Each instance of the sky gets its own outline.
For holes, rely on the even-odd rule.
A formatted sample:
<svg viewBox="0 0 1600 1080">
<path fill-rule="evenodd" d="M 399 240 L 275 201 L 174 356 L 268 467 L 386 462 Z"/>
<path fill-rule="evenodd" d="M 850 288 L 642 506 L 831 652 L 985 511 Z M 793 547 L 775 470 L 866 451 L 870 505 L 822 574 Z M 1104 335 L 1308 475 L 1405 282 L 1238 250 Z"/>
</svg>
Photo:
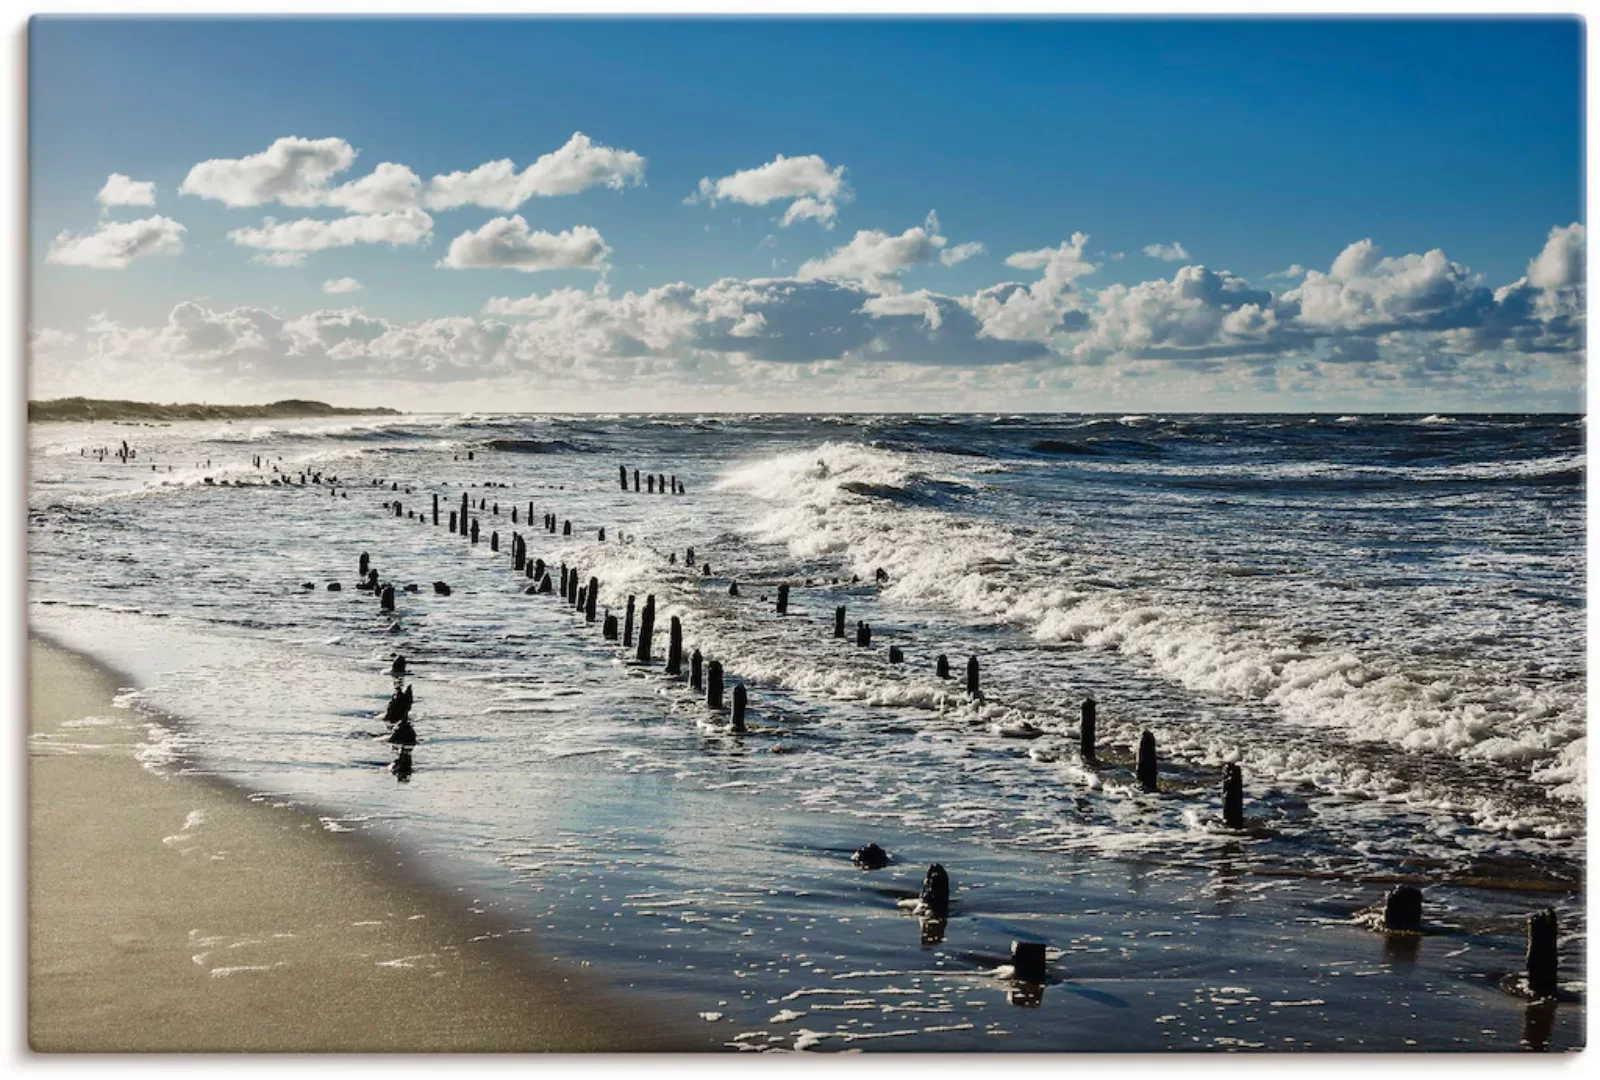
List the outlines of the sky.
<svg viewBox="0 0 1600 1080">
<path fill-rule="evenodd" d="M 1316 411 L 1582 411 L 1584 370 L 1583 25 L 1575 19 L 1483 20 L 401 20 L 48 18 L 30 23 L 30 394 L 251 403 L 289 396 L 417 410 Z"/>
</svg>

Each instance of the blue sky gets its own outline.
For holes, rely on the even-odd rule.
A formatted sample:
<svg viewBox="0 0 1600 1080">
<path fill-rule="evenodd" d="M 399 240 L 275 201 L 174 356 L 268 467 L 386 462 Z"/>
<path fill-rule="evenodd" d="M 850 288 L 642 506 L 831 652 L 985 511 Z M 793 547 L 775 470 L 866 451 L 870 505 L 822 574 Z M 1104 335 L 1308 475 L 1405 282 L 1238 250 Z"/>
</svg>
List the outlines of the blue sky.
<svg viewBox="0 0 1600 1080">
<path fill-rule="evenodd" d="M 1578 21 L 563 21 L 122 21 L 34 20 L 30 33 L 34 390 L 77 390 L 121 373 L 157 386 L 252 398 L 315 385 L 330 400 L 419 388 L 465 408 L 537 388 L 571 407 L 641 407 L 629 385 L 646 375 L 727 391 L 745 407 L 777 407 L 804 387 L 825 407 L 886 396 L 915 407 L 1117 408 L 1204 395 L 1215 408 L 1290 408 L 1453 407 L 1477 398 L 1511 407 L 1576 408 L 1581 397 L 1583 36 Z M 240 206 L 178 190 L 198 162 L 249 159 L 286 137 L 345 141 L 356 155 L 327 185 L 359 180 L 385 161 L 408 167 L 420 181 L 509 157 L 520 170 L 578 133 L 643 165 L 623 179 L 509 206 L 427 206 L 428 239 L 315 249 L 296 266 L 262 266 L 228 233 L 276 221 L 335 218 L 339 208 L 264 201 Z M 535 234 L 594 229 L 610 251 L 584 269 L 439 266 L 454 238 L 518 213 Z M 847 186 L 830 219 L 777 224 L 792 199 L 686 201 L 698 184 L 759 167 L 813 154 Z M 183 228 L 116 268 L 97 242 L 52 258 L 60 240 L 155 216 Z M 876 276 L 831 255 L 864 232 L 894 238 L 919 230 Z M 1328 274 L 1348 246 L 1369 239 L 1382 253 L 1347 260 L 1345 276 L 1321 283 L 1321 315 L 1281 271 L 1296 266 Z M 155 187 L 154 205 L 99 206 L 95 198 L 113 172 Z M 489 312 L 487 303 L 578 289 L 554 311 Z M 493 340 L 439 345 L 434 320 L 466 320 Z M 331 331 L 294 320 L 358 308 L 364 330 Z M 208 332 L 172 331 L 182 304 Z M 362 289 L 330 296 L 322 285 L 347 277 Z M 1545 270 L 1500 299 L 1545 254 Z M 381 333 L 389 355 L 356 354 Z M 677 282 L 702 293 L 649 297 Z M 951 398 L 926 388 L 932 366 Z M 1401 265 L 1438 248 L 1445 261 Z"/>
</svg>

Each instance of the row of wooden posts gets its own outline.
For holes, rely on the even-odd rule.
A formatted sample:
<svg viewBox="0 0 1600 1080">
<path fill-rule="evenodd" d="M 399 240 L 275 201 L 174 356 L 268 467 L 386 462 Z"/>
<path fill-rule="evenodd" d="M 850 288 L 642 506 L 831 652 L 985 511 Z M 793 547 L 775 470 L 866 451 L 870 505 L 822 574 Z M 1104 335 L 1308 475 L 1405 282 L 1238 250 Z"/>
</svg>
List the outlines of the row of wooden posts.
<svg viewBox="0 0 1600 1080">
<path fill-rule="evenodd" d="M 543 560 L 529 557 L 525 537 L 513 530 L 511 544 L 512 568 L 533 581 L 524 591 L 532 595 L 557 592 L 592 624 L 596 619 L 600 582 L 592 575 L 584 582 L 579 571 L 561 563 L 559 585 L 555 585 Z M 1528 917 L 1526 992 L 1538 998 L 1557 995 L 1557 921 L 1554 909 L 1545 909 Z M 633 649 L 636 664 L 650 665 L 656 622 L 655 597 L 647 594 L 635 627 L 636 595 L 628 595 L 620 632 L 616 615 L 606 611 L 602 621 L 603 638 Z M 1386 895 L 1380 918 L 1383 930 L 1417 933 L 1422 927 L 1422 893 L 1414 886 L 1400 885 Z M 704 694 L 707 707 L 720 713 L 725 707 L 725 672 L 720 660 L 706 660 L 697 647 L 688 658 L 690 690 Z M 1242 769 L 1236 763 L 1225 764 L 1222 776 L 1222 822 L 1227 829 L 1244 829 Z M 941 920 L 948 908 L 949 878 L 942 865 L 930 866 L 919 902 L 925 916 Z M 1159 767 L 1155 735 L 1146 729 L 1137 744 L 1134 772 L 1141 791 L 1158 792 Z M 1012 957 L 1017 979 L 1043 982 L 1045 946 L 1038 942 L 1013 942 Z M 1086 764 L 1096 765 L 1096 700 L 1088 698 L 1080 705 L 1079 754 Z M 448 530 L 478 544 L 481 531 L 469 495 L 463 492 L 459 510 L 448 511 Z M 683 678 L 683 631 L 678 615 L 669 621 L 665 675 Z M 741 682 L 731 692 L 730 731 L 745 732 L 748 692 Z M 363 552 L 362 570 L 379 596 L 381 611 L 393 612 L 393 585 L 380 588 Z M 967 661 L 965 687 L 968 696 L 981 700 L 981 668 L 977 655 Z M 541 526 L 549 534 L 572 535 L 572 522 L 545 512 Z M 652 478 L 648 491 L 683 493 L 676 476 Z M 834 611 L 833 638 L 846 637 L 847 608 L 840 604 Z M 780 617 L 788 614 L 790 585 L 779 583 L 774 608 Z M 871 625 L 858 619 L 854 638 L 857 647 L 871 647 Z M 941 653 L 934 662 L 938 678 L 950 678 L 949 658 Z M 499 516 L 499 504 L 480 496 L 477 509 Z M 431 521 L 438 526 L 441 513 L 439 495 L 432 494 Z M 890 663 L 903 663 L 904 653 L 895 645 L 888 650 Z M 500 551 L 498 531 L 490 533 L 490 551 Z M 621 487 L 628 491 L 628 471 L 619 466 Z M 695 565 L 694 547 L 686 549 L 685 566 Z M 528 502 L 525 522 L 532 524 L 535 506 Z M 518 506 L 510 507 L 511 523 L 519 524 Z M 639 471 L 634 470 L 633 491 L 639 491 Z M 402 515 L 401 502 L 392 503 L 394 516 Z M 739 596 L 737 583 L 732 583 L 729 594 Z M 888 578 L 881 569 L 876 574 L 880 583 Z M 605 529 L 600 528 L 597 539 L 605 541 Z M 710 564 L 703 565 L 703 575 L 710 575 Z"/>
</svg>

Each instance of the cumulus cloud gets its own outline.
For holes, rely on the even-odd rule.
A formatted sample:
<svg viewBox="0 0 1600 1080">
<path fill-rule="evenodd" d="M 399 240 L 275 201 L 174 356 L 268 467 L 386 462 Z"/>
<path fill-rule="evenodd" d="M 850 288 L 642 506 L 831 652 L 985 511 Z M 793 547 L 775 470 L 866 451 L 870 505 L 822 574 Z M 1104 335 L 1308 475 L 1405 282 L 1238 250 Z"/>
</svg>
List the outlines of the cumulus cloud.
<svg viewBox="0 0 1600 1080">
<path fill-rule="evenodd" d="M 156 204 L 156 188 L 154 182 L 144 181 L 136 181 L 126 175 L 119 173 L 112 173 L 97 195 L 97 200 L 102 207 L 125 206 L 152 207 Z"/>
<path fill-rule="evenodd" d="M 346 294 L 361 291 L 364 287 L 359 281 L 351 277 L 341 277 L 343 278 L 325 280 L 321 288 L 322 292 L 326 294 Z"/>
<path fill-rule="evenodd" d="M 1088 234 L 1074 233 L 1071 238 L 1056 247 L 1017 252 L 1007 257 L 1006 264 L 1016 269 L 1044 271 L 1039 280 L 1027 285 L 1014 282 L 1003 283 L 982 290 L 970 300 L 969 306 L 980 321 L 983 335 L 1000 340 L 1045 342 L 1064 331 L 1081 327 L 1086 303 L 1076 287 L 1076 281 L 1099 268 L 1085 256 Z"/>
<path fill-rule="evenodd" d="M 1527 279 L 1530 284 L 1540 289 L 1557 289 L 1582 283 L 1585 276 L 1585 226 L 1575 222 L 1566 226 L 1556 226 L 1551 229 L 1545 247 L 1529 264 Z"/>
<path fill-rule="evenodd" d="M 281 223 L 268 216 L 261 226 L 231 230 L 227 235 L 236 245 L 272 251 L 305 253 L 361 244 L 416 245 L 431 240 L 433 220 L 424 210 L 410 210 L 393 213 L 354 214 L 332 219 L 303 218 Z"/>
<path fill-rule="evenodd" d="M 1080 356 L 1099 350 L 1124 352 L 1136 358 L 1201 358 L 1218 355 L 1250 355 L 1269 343 L 1279 326 L 1271 292 L 1252 288 L 1245 280 L 1225 271 L 1217 273 L 1199 265 L 1181 268 L 1171 280 L 1146 281 L 1133 286 L 1113 285 L 1099 292 L 1090 330 L 1076 346 Z"/>
<path fill-rule="evenodd" d="M 434 176 L 428 185 L 426 201 L 429 208 L 442 210 L 467 205 L 505 211 L 514 210 L 531 198 L 571 195 L 600 185 L 616 190 L 643 182 L 646 160 L 636 152 L 603 146 L 578 131 L 560 148 L 542 156 L 519 173 L 512 159 L 493 160 L 470 170 Z"/>
<path fill-rule="evenodd" d="M 789 157 L 779 154 L 771 162 L 716 179 L 702 178 L 695 193 L 685 199 L 686 203 L 704 202 L 712 206 L 724 200 L 758 207 L 787 200 L 791 202 L 779 220 L 780 227 L 786 227 L 797 221 L 814 220 L 831 230 L 836 219 L 838 205 L 854 197 L 844 179 L 845 166 L 831 166 L 819 155 Z"/>
<path fill-rule="evenodd" d="M 182 252 L 185 227 L 172 219 L 159 215 L 128 222 L 102 222 L 93 233 L 77 235 L 64 231 L 52 241 L 46 257 L 48 263 L 89 268 L 123 270 L 135 259 L 150 256 L 173 256 Z"/>
<path fill-rule="evenodd" d="M 482 268 L 505 268 L 528 272 L 565 269 L 602 271 L 607 268 L 606 257 L 612 252 L 597 230 L 588 226 L 578 226 L 556 234 L 532 230 L 522 215 L 494 218 L 476 231 L 464 232 L 452 240 L 447 254 L 437 265 L 453 269 Z"/>
<path fill-rule="evenodd" d="M 308 139 L 292 136 L 276 139 L 267 150 L 238 159 L 210 159 L 192 167 L 179 189 L 180 193 L 223 202 L 230 207 L 254 207 L 276 201 L 288 206 L 305 207 L 322 205 L 327 195 L 327 180 L 351 167 L 357 152 L 341 138 Z"/>
<path fill-rule="evenodd" d="M 1308 271 L 1299 287 L 1284 294 L 1283 301 L 1295 309 L 1296 323 L 1310 330 L 1379 332 L 1402 329 L 1446 330 L 1478 321 L 1493 303 L 1492 293 L 1472 271 L 1448 259 L 1441 250 L 1385 258 L 1376 244 L 1367 238 L 1348 245 L 1334 261 L 1328 272 Z"/>
<path fill-rule="evenodd" d="M 940 262 L 947 266 L 955 265 L 975 256 L 985 253 L 986 248 L 983 243 L 974 241 L 955 245 L 944 250 L 940 254 Z"/>
<path fill-rule="evenodd" d="M 808 260 L 800 266 L 798 278 L 840 278 L 861 281 L 877 292 L 897 292 L 900 287 L 900 276 L 908 269 L 940 259 L 949 241 L 940 234 L 940 225 L 936 213 L 930 212 L 923 226 L 911 228 L 896 236 L 877 230 L 861 230 L 846 244 L 819 258 Z M 972 245 L 964 244 L 953 250 L 965 250 L 960 257 L 948 262 L 958 262 L 972 254 Z"/>
<path fill-rule="evenodd" d="M 1166 262 L 1173 262 L 1187 260 L 1192 258 L 1180 241 L 1169 244 L 1153 243 L 1142 248 L 1143 253 L 1151 258 Z"/>
</svg>

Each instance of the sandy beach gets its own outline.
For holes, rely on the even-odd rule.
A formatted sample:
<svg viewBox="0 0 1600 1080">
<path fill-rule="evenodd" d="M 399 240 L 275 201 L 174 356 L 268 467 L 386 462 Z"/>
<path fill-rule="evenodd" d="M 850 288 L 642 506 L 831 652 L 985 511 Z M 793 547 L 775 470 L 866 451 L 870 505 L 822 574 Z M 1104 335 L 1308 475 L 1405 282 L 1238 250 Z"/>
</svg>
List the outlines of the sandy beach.
<svg viewBox="0 0 1600 1080">
<path fill-rule="evenodd" d="M 28 1042 L 34 1051 L 537 1051 L 710 1049 L 705 1041 L 652 1020 L 649 1012 L 577 975 L 530 958 L 524 940 L 514 950 L 500 926 L 406 880 L 406 869 L 361 835 L 326 833 L 315 816 L 251 801 L 243 793 L 207 779 L 150 771 L 136 757 L 143 732 L 133 711 L 114 708 L 115 677 L 70 653 L 37 639 L 30 643 Z"/>
</svg>

